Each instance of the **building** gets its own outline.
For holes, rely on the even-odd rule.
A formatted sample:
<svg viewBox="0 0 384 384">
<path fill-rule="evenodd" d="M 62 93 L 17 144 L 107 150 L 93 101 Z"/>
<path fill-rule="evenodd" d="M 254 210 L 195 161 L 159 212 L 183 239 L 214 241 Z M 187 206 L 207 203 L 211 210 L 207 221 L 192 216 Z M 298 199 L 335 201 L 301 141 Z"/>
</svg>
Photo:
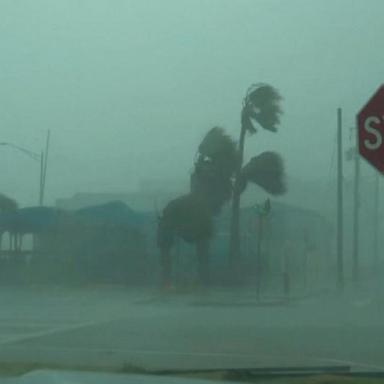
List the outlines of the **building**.
<svg viewBox="0 0 384 384">
<path fill-rule="evenodd" d="M 189 189 L 188 180 L 184 182 L 172 180 L 148 179 L 141 182 L 137 191 L 118 193 L 101 193 L 95 192 L 81 193 L 77 193 L 73 196 L 68 198 L 61 198 L 56 200 L 56 207 L 61 209 L 70 210 L 75 210 L 91 206 L 107 203 L 113 201 L 122 201 L 135 211 L 150 212 L 155 212 L 162 209 L 168 201 L 182 194 L 187 193 Z"/>
</svg>

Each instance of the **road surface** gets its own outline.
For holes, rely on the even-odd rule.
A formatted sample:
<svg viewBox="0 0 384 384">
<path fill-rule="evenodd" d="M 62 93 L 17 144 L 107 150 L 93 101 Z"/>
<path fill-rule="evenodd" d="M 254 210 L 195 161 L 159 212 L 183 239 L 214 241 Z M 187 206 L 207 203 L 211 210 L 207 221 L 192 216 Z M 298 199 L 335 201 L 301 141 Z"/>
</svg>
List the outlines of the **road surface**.
<svg viewBox="0 0 384 384">
<path fill-rule="evenodd" d="M 213 291 L 206 293 L 160 295 L 152 290 L 135 291 L 127 288 L 108 287 L 68 288 L 26 287 L 20 288 L 0 287 L 0 365 L 12 363 L 54 367 L 125 369 L 145 368 L 150 369 L 194 369 L 240 367 L 260 367 L 292 365 L 354 365 L 367 369 L 384 369 L 384 298 L 379 291 L 333 296 L 328 295 L 285 303 L 278 300 L 267 300 L 258 304 L 252 292 L 242 292 Z"/>
</svg>

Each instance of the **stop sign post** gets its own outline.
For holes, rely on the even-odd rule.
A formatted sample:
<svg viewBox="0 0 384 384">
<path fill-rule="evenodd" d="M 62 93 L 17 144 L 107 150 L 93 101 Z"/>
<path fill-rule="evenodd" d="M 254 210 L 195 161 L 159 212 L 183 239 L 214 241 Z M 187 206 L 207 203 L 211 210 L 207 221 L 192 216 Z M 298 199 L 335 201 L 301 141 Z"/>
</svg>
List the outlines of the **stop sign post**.
<svg viewBox="0 0 384 384">
<path fill-rule="evenodd" d="M 384 175 L 384 85 L 382 85 L 375 93 L 368 102 L 357 115 L 357 121 L 359 145 L 359 153 L 364 158 L 374 167 Z"/>
<path fill-rule="evenodd" d="M 384 85 L 381 86 L 357 115 L 358 137 L 359 153 L 365 159 L 382 174 L 384 174 Z M 376 173 L 376 177 L 374 199 L 374 222 L 373 224 L 374 232 L 373 246 L 374 266 L 376 272 L 378 268 L 378 244 L 379 222 L 379 173 Z"/>
</svg>

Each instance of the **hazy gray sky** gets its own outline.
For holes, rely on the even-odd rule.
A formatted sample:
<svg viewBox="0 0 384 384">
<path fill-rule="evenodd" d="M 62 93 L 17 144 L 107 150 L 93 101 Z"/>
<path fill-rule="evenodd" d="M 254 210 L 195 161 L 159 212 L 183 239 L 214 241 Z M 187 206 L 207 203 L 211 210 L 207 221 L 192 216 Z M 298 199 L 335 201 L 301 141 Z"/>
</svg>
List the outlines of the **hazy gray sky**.
<svg viewBox="0 0 384 384">
<path fill-rule="evenodd" d="M 191 167 L 197 144 L 206 130 L 218 123 L 238 137 L 241 101 L 247 88 L 253 82 L 267 82 L 278 88 L 284 97 L 284 114 L 279 134 L 261 132 L 247 141 L 247 155 L 254 154 L 267 148 L 280 151 L 286 160 L 288 174 L 298 178 L 327 180 L 335 137 L 336 107 L 344 107 L 346 132 L 353 123 L 355 114 L 384 80 L 384 2 L 371 0 L 279 0 L 251 1 L 230 0 L 149 1 L 107 0 L 0 0 L 0 141 L 8 141 L 35 151 L 42 149 L 47 129 L 51 129 L 52 139 L 47 182 L 47 203 L 76 192 L 133 190 L 141 178 L 186 178 Z M 9 148 L 0 147 L 1 191 L 14 196 L 24 205 L 37 203 L 38 165 L 22 154 Z"/>
</svg>

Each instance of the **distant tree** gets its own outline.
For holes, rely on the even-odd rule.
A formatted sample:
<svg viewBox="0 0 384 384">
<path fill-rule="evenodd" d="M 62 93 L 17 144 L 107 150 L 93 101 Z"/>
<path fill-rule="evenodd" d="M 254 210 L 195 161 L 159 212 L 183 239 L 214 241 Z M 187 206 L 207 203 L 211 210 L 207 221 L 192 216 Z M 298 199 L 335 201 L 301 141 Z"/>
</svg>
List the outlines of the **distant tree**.
<svg viewBox="0 0 384 384">
<path fill-rule="evenodd" d="M 0 213 L 3 213 L 13 211 L 17 209 L 18 207 L 18 205 L 16 201 L 8 197 L 3 194 L 0 194 Z"/>
<path fill-rule="evenodd" d="M 16 201 L 10 198 L 5 195 L 0 193 L 0 215 L 2 214 L 11 213 L 15 212 L 18 208 L 18 205 Z M 2 241 L 3 233 L 9 230 L 9 229 L 5 219 L 4 221 L 1 217 L 0 224 L 0 250 Z M 12 232 L 12 236 L 15 237 L 13 234 Z"/>
</svg>

